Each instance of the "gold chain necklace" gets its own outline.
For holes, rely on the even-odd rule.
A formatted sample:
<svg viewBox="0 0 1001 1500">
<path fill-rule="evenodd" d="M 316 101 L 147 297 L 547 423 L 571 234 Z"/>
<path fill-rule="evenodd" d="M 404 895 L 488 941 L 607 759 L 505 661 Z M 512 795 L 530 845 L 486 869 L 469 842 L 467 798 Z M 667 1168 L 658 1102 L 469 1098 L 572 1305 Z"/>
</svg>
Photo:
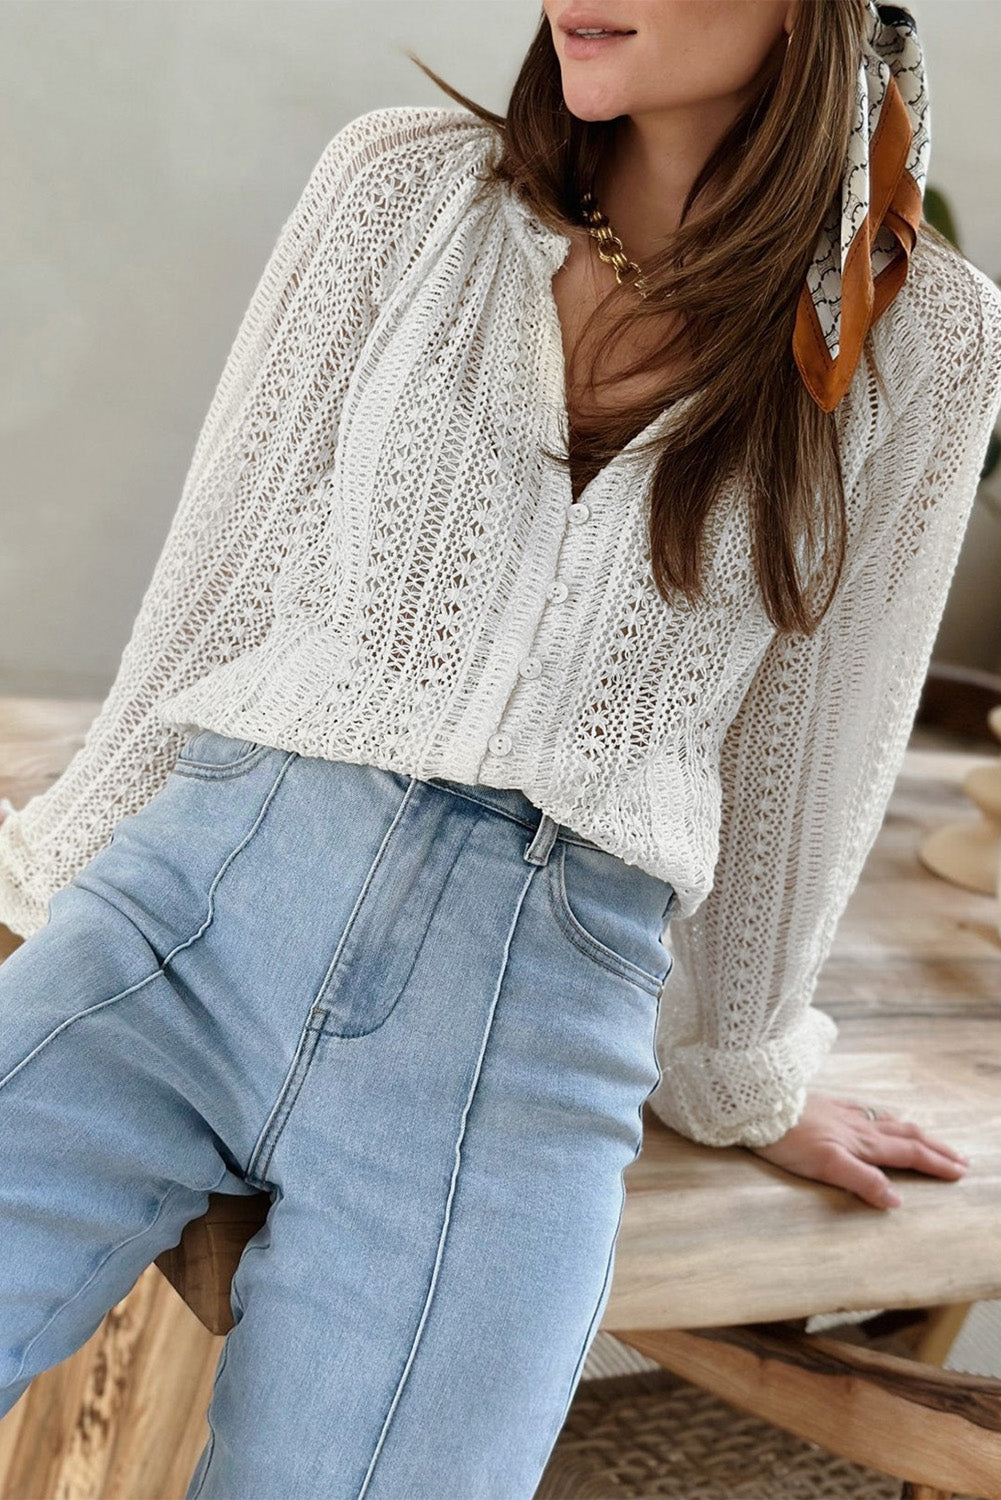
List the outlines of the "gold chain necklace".
<svg viewBox="0 0 1001 1500">
<path fill-rule="evenodd" d="M 622 285 L 625 273 L 632 271 L 637 274 L 632 284 L 641 297 L 647 297 L 650 288 L 641 271 L 640 267 L 626 255 L 623 244 L 612 228 L 607 217 L 600 209 L 593 193 L 588 189 L 581 197 L 581 207 L 588 233 L 595 239 L 599 258 L 614 267 L 617 283 Z"/>
</svg>

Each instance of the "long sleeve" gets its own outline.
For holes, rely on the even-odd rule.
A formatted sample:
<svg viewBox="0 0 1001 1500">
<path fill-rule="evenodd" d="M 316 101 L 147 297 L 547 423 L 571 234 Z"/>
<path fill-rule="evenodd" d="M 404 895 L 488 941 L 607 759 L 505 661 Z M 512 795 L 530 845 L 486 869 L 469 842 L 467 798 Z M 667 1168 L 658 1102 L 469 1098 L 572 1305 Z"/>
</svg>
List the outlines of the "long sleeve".
<svg viewBox="0 0 1001 1500">
<path fill-rule="evenodd" d="M 199 434 L 176 512 L 136 617 L 111 688 L 76 754 L 58 779 L 0 825 L 0 920 L 26 938 L 46 923 L 48 900 L 108 842 L 120 818 L 141 808 L 165 782 L 184 734 L 159 720 L 157 704 L 263 641 L 272 623 L 271 589 L 296 512 L 332 461 L 340 409 L 354 364 L 375 319 L 380 283 L 408 221 L 407 187 L 415 178 L 414 160 L 406 150 L 437 116 L 434 111 L 404 107 L 372 111 L 351 121 L 328 143 L 282 229 L 245 312 Z"/>
<path fill-rule="evenodd" d="M 1001 399 L 1001 292 L 974 269 L 968 307 L 944 307 L 931 340 L 934 368 L 921 374 L 899 418 L 866 460 L 862 482 L 868 508 L 835 601 L 813 635 L 774 635 L 720 746 L 722 816 L 713 888 L 693 914 L 668 929 L 674 965 L 662 998 L 657 1048 L 663 1074 L 650 1105 L 667 1124 L 688 1138 L 715 1146 L 771 1144 L 798 1122 L 806 1101 L 807 1085 L 838 1036 L 835 1021 L 811 1002 L 837 926 L 879 830 L 901 765 Z"/>
</svg>

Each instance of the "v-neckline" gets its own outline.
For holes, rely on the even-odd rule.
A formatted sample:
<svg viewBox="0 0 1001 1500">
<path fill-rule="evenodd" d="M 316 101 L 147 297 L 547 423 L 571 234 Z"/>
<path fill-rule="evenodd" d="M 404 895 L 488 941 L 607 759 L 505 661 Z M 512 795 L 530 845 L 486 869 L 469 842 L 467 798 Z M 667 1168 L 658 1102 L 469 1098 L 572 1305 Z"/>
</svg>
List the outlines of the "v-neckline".
<svg viewBox="0 0 1001 1500">
<path fill-rule="evenodd" d="M 541 304 L 544 421 L 547 439 L 554 448 L 565 451 L 565 442 L 569 440 L 570 421 L 566 363 L 563 345 L 563 331 L 552 281 L 565 262 L 573 243 L 572 237 L 541 221 L 509 181 L 501 184 L 502 197 L 514 214 L 523 246 L 526 242 L 537 257 Z M 694 400 L 696 393 L 692 392 L 663 409 L 588 480 L 575 500 L 581 504 L 601 483 L 606 483 L 631 461 L 637 449 L 685 411 Z M 572 477 L 567 467 L 561 466 L 559 477 L 567 504 L 574 500 Z M 539 331 L 539 325 L 526 320 L 529 327 Z"/>
<path fill-rule="evenodd" d="M 561 449 L 569 441 L 570 427 L 569 396 L 562 324 L 552 284 L 554 272 L 545 281 L 544 301 L 548 326 L 546 331 L 547 361 L 546 400 L 547 410 L 558 414 L 556 440 Z M 693 397 L 687 396 L 661 410 L 651 421 L 624 444 L 584 485 L 576 498 L 577 503 L 582 503 L 594 487 L 626 466 L 640 446 L 659 434 L 661 430 Z M 573 479 L 568 469 L 561 469 L 569 499 L 573 500 Z"/>
<path fill-rule="evenodd" d="M 544 394 L 548 435 L 562 452 L 569 440 L 570 426 L 568 375 L 564 350 L 563 329 L 552 281 L 565 262 L 573 243 L 571 237 L 544 224 L 512 193 L 513 200 L 535 234 L 543 238 L 545 253 L 541 274 L 544 323 L 545 363 Z M 694 398 L 692 393 L 663 409 L 643 428 L 630 439 L 584 484 L 576 498 L 576 503 L 582 503 L 600 482 L 605 482 L 632 459 L 635 450 L 653 437 Z M 567 504 L 573 501 L 573 478 L 568 468 L 561 467 L 560 473 Z"/>
</svg>

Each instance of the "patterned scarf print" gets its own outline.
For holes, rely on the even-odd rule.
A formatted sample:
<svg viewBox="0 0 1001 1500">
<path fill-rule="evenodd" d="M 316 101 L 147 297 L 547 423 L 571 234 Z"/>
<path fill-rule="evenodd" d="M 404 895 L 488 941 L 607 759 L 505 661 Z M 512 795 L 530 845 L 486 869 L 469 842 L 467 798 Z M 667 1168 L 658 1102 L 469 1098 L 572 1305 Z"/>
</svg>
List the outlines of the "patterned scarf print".
<svg viewBox="0 0 1001 1500">
<path fill-rule="evenodd" d="M 867 2 L 866 42 L 858 74 L 855 121 L 846 155 L 840 195 L 822 229 L 797 308 L 793 339 L 794 357 L 808 391 L 823 411 L 831 411 L 848 388 L 869 327 L 877 320 L 904 283 L 921 216 L 930 145 L 930 112 L 924 61 L 914 18 L 903 6 Z"/>
</svg>

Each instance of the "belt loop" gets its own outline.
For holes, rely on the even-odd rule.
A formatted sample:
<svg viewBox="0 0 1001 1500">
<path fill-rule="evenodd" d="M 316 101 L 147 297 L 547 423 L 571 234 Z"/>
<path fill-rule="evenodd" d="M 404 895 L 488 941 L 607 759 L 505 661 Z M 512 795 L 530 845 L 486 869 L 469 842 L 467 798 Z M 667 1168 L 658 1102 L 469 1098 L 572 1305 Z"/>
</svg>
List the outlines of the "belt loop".
<svg viewBox="0 0 1001 1500">
<path fill-rule="evenodd" d="M 523 857 L 526 861 L 541 866 L 546 865 L 560 826 L 547 814 L 543 813 L 537 829 L 530 843 L 526 846 Z"/>
</svg>

